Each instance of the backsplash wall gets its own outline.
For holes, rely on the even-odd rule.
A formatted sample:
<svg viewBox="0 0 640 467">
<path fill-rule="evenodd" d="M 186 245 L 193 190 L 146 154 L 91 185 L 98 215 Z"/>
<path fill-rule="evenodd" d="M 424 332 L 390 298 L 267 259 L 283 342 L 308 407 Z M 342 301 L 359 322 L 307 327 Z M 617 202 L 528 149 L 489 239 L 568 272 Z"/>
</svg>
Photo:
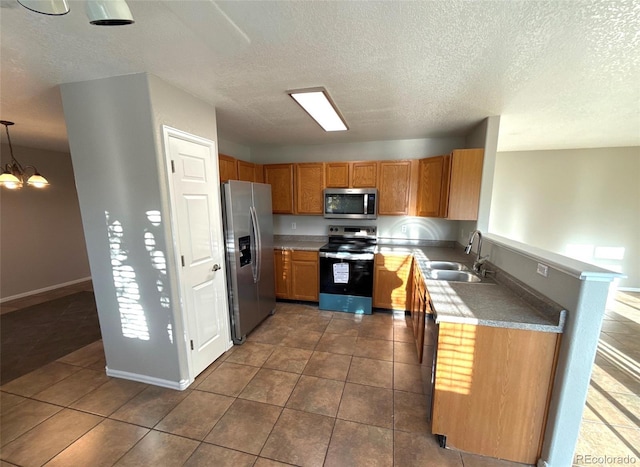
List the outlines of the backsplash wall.
<svg viewBox="0 0 640 467">
<path fill-rule="evenodd" d="M 444 219 L 403 216 L 381 216 L 374 220 L 356 220 L 326 219 L 320 216 L 274 215 L 274 235 L 328 235 L 328 225 L 362 225 L 366 226 L 377 225 L 379 238 L 430 240 L 456 240 L 459 234 L 458 229 L 459 221 L 452 221 Z M 291 227 L 295 223 L 295 230 Z"/>
</svg>

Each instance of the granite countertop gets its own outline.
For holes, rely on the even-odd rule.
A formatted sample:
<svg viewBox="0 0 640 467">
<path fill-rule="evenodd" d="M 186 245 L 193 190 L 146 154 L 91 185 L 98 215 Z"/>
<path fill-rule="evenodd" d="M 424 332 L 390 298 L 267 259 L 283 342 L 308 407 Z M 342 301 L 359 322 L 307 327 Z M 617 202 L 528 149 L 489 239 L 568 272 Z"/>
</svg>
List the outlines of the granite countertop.
<svg viewBox="0 0 640 467">
<path fill-rule="evenodd" d="M 558 333 L 562 332 L 567 312 L 561 307 L 538 294 L 507 274 L 489 264 L 488 269 L 496 271 L 495 278 L 483 278 L 481 282 L 469 283 L 425 279 L 438 323 L 457 323 Z M 382 239 L 378 241 L 377 252 L 384 253 L 411 254 L 417 261 L 425 277 L 426 261 L 440 260 L 462 262 L 471 270 L 475 255 L 466 255 L 460 247 L 453 247 L 454 242 L 437 242 L 421 241 L 410 244 Z M 316 251 L 327 242 L 327 237 L 297 236 L 274 236 L 274 249 L 290 249 Z"/>
<path fill-rule="evenodd" d="M 566 313 L 560 306 L 539 295 L 507 274 L 489 264 L 487 269 L 496 271 L 496 278 L 491 277 L 483 278 L 481 282 L 471 283 L 426 279 L 425 283 L 433 305 L 437 323 L 455 323 L 558 333 L 563 331 Z M 471 268 L 475 255 L 467 255 L 458 249 L 450 249 L 414 248 L 412 253 L 425 277 L 426 261 L 444 260 L 461 262 Z"/>
<path fill-rule="evenodd" d="M 310 236 L 274 235 L 273 245 L 274 249 L 285 250 L 294 250 L 317 251 L 328 241 L 326 236 Z"/>
</svg>

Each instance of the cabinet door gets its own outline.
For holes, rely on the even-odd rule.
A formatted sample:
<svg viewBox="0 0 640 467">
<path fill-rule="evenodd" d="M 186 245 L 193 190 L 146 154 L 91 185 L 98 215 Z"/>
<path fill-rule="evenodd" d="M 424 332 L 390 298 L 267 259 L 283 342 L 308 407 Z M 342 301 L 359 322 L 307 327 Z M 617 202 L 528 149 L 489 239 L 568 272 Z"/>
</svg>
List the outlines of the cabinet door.
<svg viewBox="0 0 640 467">
<path fill-rule="evenodd" d="M 419 176 L 417 206 L 417 215 L 424 217 L 440 217 L 441 207 L 442 185 L 445 159 L 444 156 L 438 156 L 419 160 Z"/>
<path fill-rule="evenodd" d="M 286 299 L 290 298 L 291 270 L 291 257 L 290 259 L 291 252 L 288 250 L 275 249 L 274 252 L 275 287 L 275 294 L 277 298 Z"/>
<path fill-rule="evenodd" d="M 324 163 L 302 163 L 295 164 L 296 178 L 296 214 L 319 215 L 323 215 L 323 203 L 324 175 Z"/>
<path fill-rule="evenodd" d="M 326 187 L 337 188 L 348 188 L 349 184 L 350 164 L 347 162 L 332 162 L 330 163 L 326 163 Z"/>
<path fill-rule="evenodd" d="M 406 160 L 404 161 L 385 161 L 379 162 L 378 173 L 378 189 L 379 193 L 378 212 L 379 215 L 412 215 L 415 211 L 415 194 L 411 195 L 414 187 L 417 192 L 417 178 L 417 160 L 414 161 Z M 415 171 L 412 178 L 412 169 Z"/>
<path fill-rule="evenodd" d="M 351 162 L 351 178 L 349 184 L 351 188 L 375 188 L 377 185 L 377 162 L 373 161 L 367 162 Z"/>
<path fill-rule="evenodd" d="M 264 166 L 265 183 L 270 184 L 272 188 L 272 205 L 274 214 L 294 214 L 294 181 L 293 164 L 270 164 Z"/>
<path fill-rule="evenodd" d="M 264 170 L 263 165 L 259 164 L 255 164 L 254 167 L 254 176 L 255 180 L 253 181 L 260 183 L 264 183 Z"/>
<path fill-rule="evenodd" d="M 255 165 L 252 163 L 240 160 L 238 160 L 237 163 L 238 180 L 244 181 L 255 182 Z"/>
<path fill-rule="evenodd" d="M 292 253 L 291 299 L 310 301 L 318 301 L 319 280 L 318 269 L 318 253 L 310 251 L 298 251 L 294 250 Z"/>
<path fill-rule="evenodd" d="M 480 149 L 462 149 L 453 151 L 451 159 L 451 171 L 448 202 L 448 209 L 447 218 L 454 220 L 477 220 L 479 199 L 480 195 L 484 150 Z"/>
<path fill-rule="evenodd" d="M 386 254 L 377 254 L 375 259 L 374 288 L 373 307 L 388 309 L 406 310 L 412 305 L 409 296 L 410 289 L 409 282 L 412 260 L 412 255 L 407 255 L 397 254 L 393 255 L 384 253 Z"/>
<path fill-rule="evenodd" d="M 472 453 L 504 459 L 526 464 L 535 464 L 539 457 L 553 379 L 558 340 L 558 334 L 544 332 L 449 323 L 441 323 L 439 329 L 432 425 L 433 433 L 447 436 L 447 440 L 458 449 Z"/>
<path fill-rule="evenodd" d="M 232 157 L 223 154 L 219 154 L 218 158 L 219 164 L 219 174 L 221 182 L 225 182 L 229 180 L 238 180 L 236 161 L 237 160 Z"/>
</svg>

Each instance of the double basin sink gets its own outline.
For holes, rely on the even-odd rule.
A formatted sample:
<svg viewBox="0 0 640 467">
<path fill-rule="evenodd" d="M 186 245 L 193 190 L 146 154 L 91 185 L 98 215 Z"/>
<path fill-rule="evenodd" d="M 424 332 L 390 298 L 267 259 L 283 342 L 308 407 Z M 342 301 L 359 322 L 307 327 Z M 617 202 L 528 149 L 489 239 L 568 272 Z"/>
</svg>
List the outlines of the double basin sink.
<svg viewBox="0 0 640 467">
<path fill-rule="evenodd" d="M 469 282 L 467 283 L 479 282 L 482 280 L 479 276 L 468 270 L 468 267 L 461 263 L 446 261 L 427 261 L 425 264 L 427 269 L 426 274 L 426 279 L 437 280 L 460 282 Z"/>
</svg>

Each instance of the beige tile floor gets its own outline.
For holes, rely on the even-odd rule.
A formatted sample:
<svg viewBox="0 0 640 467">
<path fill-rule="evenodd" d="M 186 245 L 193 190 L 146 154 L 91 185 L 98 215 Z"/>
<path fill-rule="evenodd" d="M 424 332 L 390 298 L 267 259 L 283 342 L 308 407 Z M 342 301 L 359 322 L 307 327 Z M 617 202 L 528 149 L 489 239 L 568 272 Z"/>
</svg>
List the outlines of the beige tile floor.
<svg viewBox="0 0 640 467">
<path fill-rule="evenodd" d="M 580 437 L 576 448 L 575 465 L 587 466 L 600 465 L 622 465 L 621 459 L 626 459 L 636 465 L 640 465 L 640 293 L 619 293 L 608 303 L 604 319 L 583 418 Z"/>
<path fill-rule="evenodd" d="M 447 466 L 472 467 L 511 466 L 515 464 L 438 448 L 426 421 L 426 398 L 417 382 L 420 378 L 407 321 L 403 315 L 379 314 L 358 318 L 349 314 L 320 311 L 314 306 L 279 303 L 277 313 L 260 326 L 243 346 L 235 346 L 201 374 L 190 388 L 181 392 L 104 376 L 104 351 L 99 341 L 0 387 L 0 465 L 21 465 L 87 466 L 102 465 L 275 466 L 280 465 L 355 466 Z M 601 346 L 577 453 L 604 454 L 593 447 L 603 446 L 607 453 L 633 452 L 640 443 L 638 420 L 638 371 L 621 364 L 640 357 L 636 343 L 640 296 L 626 294 L 607 311 Z"/>
</svg>

